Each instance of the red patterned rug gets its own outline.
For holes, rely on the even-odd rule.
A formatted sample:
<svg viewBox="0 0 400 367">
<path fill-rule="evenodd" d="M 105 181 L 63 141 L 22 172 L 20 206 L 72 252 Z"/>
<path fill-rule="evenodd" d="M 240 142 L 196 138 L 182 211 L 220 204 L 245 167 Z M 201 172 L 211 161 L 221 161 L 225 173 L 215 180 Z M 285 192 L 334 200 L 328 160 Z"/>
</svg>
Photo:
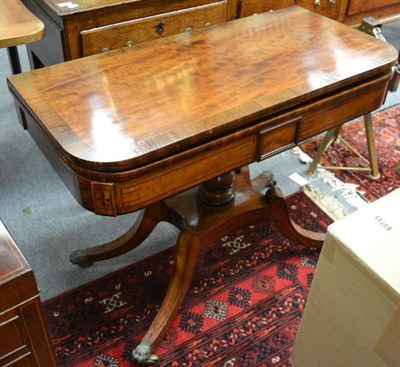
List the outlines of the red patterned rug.
<svg viewBox="0 0 400 367">
<path fill-rule="evenodd" d="M 368 201 L 373 201 L 391 192 L 400 187 L 400 105 L 395 106 L 379 112 L 373 113 L 373 122 L 375 142 L 379 169 L 381 175 L 379 179 L 373 179 L 368 173 L 360 171 L 334 170 L 335 175 L 345 182 L 357 184 L 362 197 Z M 360 160 L 354 152 L 339 141 L 332 144 L 326 151 L 322 159 L 321 164 L 327 166 L 366 166 L 366 164 Z M 363 118 L 359 118 L 344 125 L 341 130 L 340 136 L 366 158 L 369 159 Z M 323 134 L 312 139 L 301 145 L 301 148 L 313 158 L 322 140 Z"/>
<path fill-rule="evenodd" d="M 241 228 L 222 237 L 211 249 L 200 256 L 189 292 L 172 326 L 156 351 L 160 359 L 159 366 L 166 367 L 212 367 L 291 366 L 288 360 L 306 301 L 319 253 L 304 248 L 284 238 L 272 222 L 264 225 Z M 56 355 L 60 367 L 134 367 L 131 357 L 131 351 L 139 342 L 154 317 L 166 291 L 174 257 L 174 249 L 169 249 L 160 253 L 44 303 L 44 309 Z M 323 231 L 333 221 L 303 193 L 299 192 L 287 198 L 293 219 L 306 228 L 316 231 Z"/>
</svg>

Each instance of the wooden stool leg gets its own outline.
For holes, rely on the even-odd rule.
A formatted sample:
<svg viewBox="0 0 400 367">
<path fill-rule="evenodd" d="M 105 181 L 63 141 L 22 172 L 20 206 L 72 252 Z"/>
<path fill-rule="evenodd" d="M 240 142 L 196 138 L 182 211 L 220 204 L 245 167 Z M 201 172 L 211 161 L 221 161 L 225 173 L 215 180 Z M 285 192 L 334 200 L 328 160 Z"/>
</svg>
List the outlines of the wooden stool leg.
<svg viewBox="0 0 400 367">
<path fill-rule="evenodd" d="M 372 117 L 371 113 L 369 113 L 364 116 L 364 121 L 366 133 L 368 149 L 370 165 L 371 169 L 371 174 L 372 178 L 376 179 L 380 177 L 376 153 L 374 136 L 373 134 Z"/>
<path fill-rule="evenodd" d="M 17 47 L 16 46 L 12 46 L 7 48 L 8 55 L 11 68 L 12 74 L 18 74 L 22 72 L 21 68 L 19 56 Z"/>
<path fill-rule="evenodd" d="M 153 354 L 153 350 L 166 331 L 170 324 L 174 319 L 185 296 L 193 276 L 197 258 L 201 247 L 201 236 L 191 230 L 183 230 L 178 239 L 176 251 L 174 270 L 166 295 L 160 309 L 150 327 L 140 343 L 132 353 L 134 360 L 140 364 L 152 365 L 156 365 L 158 360 L 157 356 Z"/>
<path fill-rule="evenodd" d="M 340 131 L 341 126 L 339 126 L 339 127 L 331 129 L 326 133 L 324 138 L 320 146 L 319 147 L 315 157 L 312 163 L 306 173 L 308 175 L 313 175 L 326 149 L 334 142 L 338 135 Z"/>
</svg>

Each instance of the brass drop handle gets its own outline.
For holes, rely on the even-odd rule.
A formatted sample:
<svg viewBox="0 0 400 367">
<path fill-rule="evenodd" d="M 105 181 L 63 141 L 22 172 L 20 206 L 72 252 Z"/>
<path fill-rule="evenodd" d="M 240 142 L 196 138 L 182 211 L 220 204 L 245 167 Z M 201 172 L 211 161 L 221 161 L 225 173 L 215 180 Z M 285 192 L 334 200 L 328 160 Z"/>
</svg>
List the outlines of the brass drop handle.
<svg viewBox="0 0 400 367">
<path fill-rule="evenodd" d="M 204 28 L 205 26 L 206 28 L 212 26 L 212 23 L 208 22 L 204 24 Z"/>
<path fill-rule="evenodd" d="M 321 7 L 321 1 L 319 0 L 315 0 L 313 5 L 314 5 L 315 8 L 317 8 Z"/>
<path fill-rule="evenodd" d="M 129 40 L 125 43 L 125 47 L 129 47 L 133 46 L 134 43 L 132 41 Z"/>
<path fill-rule="evenodd" d="M 336 0 L 329 0 L 329 5 L 331 6 L 335 6 L 336 4 Z"/>
<path fill-rule="evenodd" d="M 192 29 L 191 27 L 187 27 L 185 30 L 185 32 L 189 32 L 193 30 Z"/>
<path fill-rule="evenodd" d="M 109 50 L 111 49 L 104 47 L 106 48 L 102 48 L 101 51 L 102 53 L 107 52 L 111 51 Z"/>
</svg>

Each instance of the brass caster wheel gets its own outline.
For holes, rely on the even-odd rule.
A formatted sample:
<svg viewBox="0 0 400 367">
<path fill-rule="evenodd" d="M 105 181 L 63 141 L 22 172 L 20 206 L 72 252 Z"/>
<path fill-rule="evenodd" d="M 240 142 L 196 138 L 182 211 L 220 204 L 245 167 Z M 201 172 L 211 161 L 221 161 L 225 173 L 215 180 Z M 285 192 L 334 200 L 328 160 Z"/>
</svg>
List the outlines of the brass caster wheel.
<svg viewBox="0 0 400 367">
<path fill-rule="evenodd" d="M 154 354 L 151 354 L 149 358 L 146 363 L 149 366 L 157 366 L 159 361 L 158 356 Z"/>
<path fill-rule="evenodd" d="M 81 268 L 85 268 L 90 267 L 93 263 L 87 256 L 84 250 L 77 250 L 70 254 L 70 262 L 73 264 L 80 266 Z"/>
</svg>

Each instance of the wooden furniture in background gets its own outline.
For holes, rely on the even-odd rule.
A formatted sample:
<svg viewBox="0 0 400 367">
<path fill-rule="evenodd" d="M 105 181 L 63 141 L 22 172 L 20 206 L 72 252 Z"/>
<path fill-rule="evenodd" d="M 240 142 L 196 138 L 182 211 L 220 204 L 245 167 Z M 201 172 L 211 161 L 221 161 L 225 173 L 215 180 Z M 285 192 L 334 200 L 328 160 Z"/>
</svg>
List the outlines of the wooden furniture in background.
<svg viewBox="0 0 400 367">
<path fill-rule="evenodd" d="M 348 0 L 241 0 L 241 4 L 239 8 L 239 17 L 244 17 L 253 15 L 259 13 L 272 11 L 296 5 L 300 6 L 314 12 L 338 21 L 342 20 L 346 11 L 347 4 Z"/>
<path fill-rule="evenodd" d="M 45 34 L 45 31 L 43 22 L 35 16 L 22 4 L 20 0 L 0 0 L 0 47 L 2 48 L 7 47 L 10 64 L 13 74 L 20 73 L 21 69 L 18 51 L 16 46 L 31 43 L 39 40 L 43 38 Z"/>
<path fill-rule="evenodd" d="M 375 1 L 367 0 L 348 0 L 347 3 L 346 11 L 343 18 L 343 22 L 350 25 L 359 24 L 365 17 L 383 18 L 385 17 L 392 18 L 391 21 L 400 20 L 400 4 L 398 0 L 373 0 Z"/>
<path fill-rule="evenodd" d="M 128 47 L 134 44 L 220 23 L 236 17 L 236 9 L 232 8 L 231 0 L 124 0 L 77 0 L 69 2 L 61 2 L 57 0 L 23 0 L 27 7 L 33 11 L 46 24 L 47 34 L 44 40 L 36 44 L 27 46 L 28 55 L 32 69 L 68 60 L 123 47 Z"/>
<path fill-rule="evenodd" d="M 325 16 L 350 25 L 358 24 L 366 16 L 382 17 L 400 13 L 400 5 L 398 0 L 226 0 L 96 0 L 75 0 L 71 1 L 47 0 L 23 0 L 26 6 L 45 23 L 47 31 L 45 39 L 38 43 L 27 45 L 29 61 L 32 69 L 115 49 L 130 46 L 134 44 L 204 27 L 255 14 L 297 5 Z M 282 28 L 281 33 L 287 32 Z"/>
<path fill-rule="evenodd" d="M 0 365 L 14 367 L 53 367 L 57 366 L 52 347 L 47 331 L 47 327 L 42 310 L 36 281 L 32 270 L 0 219 L 0 340 Z"/>
<path fill-rule="evenodd" d="M 246 165 L 267 158 L 319 133 L 378 108 L 383 102 L 398 54 L 393 47 L 356 30 L 298 7 L 294 7 L 230 22 L 56 65 L 39 70 L 10 77 L 8 83 L 17 104 L 23 110 L 27 129 L 79 203 L 96 214 L 119 215 L 145 208 L 131 229 L 115 241 L 73 253 L 70 260 L 82 266 L 122 254 L 138 246 L 160 221 L 168 221 L 180 229 L 173 277 L 161 308 L 148 332 L 134 353 L 134 359 L 153 364 L 152 351 L 172 321 L 186 293 L 192 277 L 198 253 L 227 231 L 240 225 L 274 220 L 287 237 L 308 246 L 321 246 L 323 235 L 302 230 L 291 221 L 281 193 L 275 188 L 262 195 L 256 190 L 263 186 L 262 177 L 256 182 L 251 182 Z"/>
<path fill-rule="evenodd" d="M 249 16 L 254 14 L 283 8 L 295 5 L 300 6 L 317 13 L 348 25 L 356 25 L 360 23 L 363 18 L 370 16 L 377 18 L 398 15 L 392 19 L 400 20 L 400 4 L 398 0 L 309 0 L 241 0 L 241 5 L 239 8 L 239 16 Z"/>
</svg>

